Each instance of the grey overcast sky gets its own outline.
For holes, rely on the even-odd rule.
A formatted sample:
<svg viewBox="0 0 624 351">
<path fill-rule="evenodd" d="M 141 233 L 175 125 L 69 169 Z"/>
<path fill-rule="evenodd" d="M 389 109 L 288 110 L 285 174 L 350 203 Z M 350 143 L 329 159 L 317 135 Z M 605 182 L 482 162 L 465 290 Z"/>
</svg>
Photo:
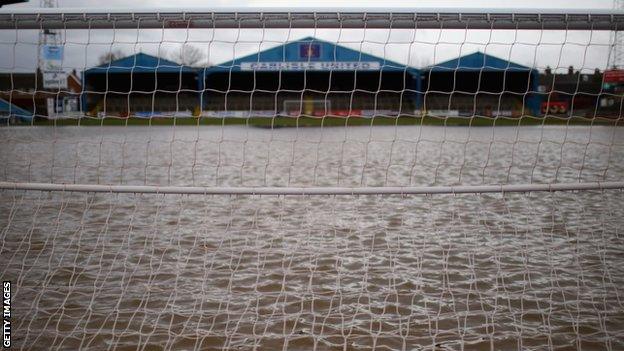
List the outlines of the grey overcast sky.
<svg viewBox="0 0 624 351">
<path fill-rule="evenodd" d="M 543 69 L 547 66 L 563 71 L 570 65 L 588 74 L 596 68 L 603 70 L 608 66 L 607 60 L 612 50 L 612 34 L 608 32 L 572 31 L 556 31 L 420 30 L 416 31 L 400 29 L 389 30 L 369 29 L 365 30 L 299 29 L 234 30 L 228 29 L 144 30 L 93 30 L 89 32 L 82 30 L 70 30 L 62 34 L 62 42 L 65 47 L 64 69 L 81 71 L 97 64 L 99 56 L 110 51 L 120 51 L 128 55 L 139 52 L 168 57 L 185 45 L 196 46 L 204 55 L 203 65 L 222 64 L 234 58 L 249 54 L 307 36 L 312 36 L 408 65 L 421 67 L 440 62 L 479 50 L 524 65 Z M 102 8 L 104 2 L 107 8 L 128 8 L 129 3 L 133 9 L 173 7 L 273 7 L 304 8 L 335 7 L 375 7 L 383 3 L 383 7 L 424 7 L 441 8 L 445 7 L 506 8 L 576 8 L 607 9 L 613 7 L 613 0 L 548 0 L 499 1 L 489 0 L 457 1 L 443 0 L 400 1 L 396 0 L 312 0 L 249 0 L 227 1 L 178 0 L 174 1 L 156 0 L 133 1 L 123 0 L 58 0 L 58 7 Z M 0 71 L 35 71 L 38 36 L 36 31 L 24 30 L 0 30 Z M 5 12 L 18 7 L 38 7 L 41 1 L 35 0 L 24 4 L 6 6 L 0 11 Z"/>
</svg>

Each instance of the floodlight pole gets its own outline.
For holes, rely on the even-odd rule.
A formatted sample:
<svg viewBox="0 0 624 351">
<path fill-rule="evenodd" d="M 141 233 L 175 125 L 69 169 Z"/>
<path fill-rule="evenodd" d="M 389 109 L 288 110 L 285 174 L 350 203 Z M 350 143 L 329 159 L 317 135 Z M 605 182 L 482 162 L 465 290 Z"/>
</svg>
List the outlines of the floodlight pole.
<svg viewBox="0 0 624 351">
<path fill-rule="evenodd" d="M 624 34 L 618 31 L 613 31 L 612 36 L 613 50 L 611 54 L 608 66 L 610 68 L 622 68 L 624 65 Z M 613 0 L 613 10 L 620 11 L 624 10 L 624 0 Z"/>
</svg>

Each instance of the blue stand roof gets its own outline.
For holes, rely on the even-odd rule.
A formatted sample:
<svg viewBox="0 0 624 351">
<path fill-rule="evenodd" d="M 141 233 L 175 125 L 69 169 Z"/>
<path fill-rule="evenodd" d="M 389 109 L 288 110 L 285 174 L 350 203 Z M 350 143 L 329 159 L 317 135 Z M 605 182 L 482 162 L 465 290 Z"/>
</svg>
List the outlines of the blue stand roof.
<svg viewBox="0 0 624 351">
<path fill-rule="evenodd" d="M 379 71 L 407 71 L 411 73 L 418 72 L 420 70 L 387 59 L 371 55 L 312 37 L 307 37 L 223 63 L 205 69 L 205 73 L 245 71 L 351 71 L 356 70 Z"/>
<path fill-rule="evenodd" d="M 134 55 L 129 56 L 85 70 L 83 74 L 89 74 L 98 73 L 102 74 L 111 73 L 152 73 L 156 72 L 161 73 L 192 73 L 197 72 L 197 69 L 188 66 L 184 66 L 172 61 L 150 55 L 143 53 L 139 53 Z"/>
<path fill-rule="evenodd" d="M 28 120 L 32 120 L 33 116 L 33 113 L 28 111 L 9 102 L 1 98 L 0 99 L 0 113 L 16 117 L 22 119 Z"/>
<path fill-rule="evenodd" d="M 433 72 L 466 71 L 500 71 L 525 72 L 534 70 L 532 68 L 514 63 L 482 52 L 476 52 L 430 66 L 427 69 Z"/>
</svg>

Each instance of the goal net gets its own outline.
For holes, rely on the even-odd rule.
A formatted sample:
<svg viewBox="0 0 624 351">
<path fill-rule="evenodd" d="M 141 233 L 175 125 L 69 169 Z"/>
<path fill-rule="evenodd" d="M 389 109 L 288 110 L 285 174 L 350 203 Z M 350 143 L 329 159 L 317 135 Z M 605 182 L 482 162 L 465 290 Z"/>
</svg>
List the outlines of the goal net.
<svg viewBox="0 0 624 351">
<path fill-rule="evenodd" d="M 0 16 L 0 277 L 9 285 L 4 298 L 5 341 L 18 348 L 93 349 L 216 349 L 413 350 L 592 349 L 624 349 L 624 211 L 623 46 L 620 36 L 624 13 L 612 10 L 514 10 L 348 9 L 286 10 L 282 9 L 158 10 L 3 9 Z"/>
</svg>

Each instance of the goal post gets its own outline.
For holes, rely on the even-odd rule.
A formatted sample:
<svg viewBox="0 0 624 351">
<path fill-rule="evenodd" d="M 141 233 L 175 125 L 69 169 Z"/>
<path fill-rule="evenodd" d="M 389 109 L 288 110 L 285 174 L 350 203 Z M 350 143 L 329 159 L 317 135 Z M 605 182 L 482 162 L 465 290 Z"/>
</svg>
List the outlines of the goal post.
<svg viewBox="0 0 624 351">
<path fill-rule="evenodd" d="M 75 123 L 61 120 L 62 115 L 73 116 L 77 124 L 134 124 L 223 125 L 232 123 L 275 127 L 300 125 L 281 117 L 320 117 L 318 122 L 306 121 L 299 127 L 359 124 L 470 126 L 574 125 L 619 125 L 622 118 L 620 70 L 614 67 L 618 44 L 614 37 L 624 22 L 624 13 L 615 10 L 461 9 L 435 10 L 426 8 L 360 9 L 321 8 L 292 11 L 279 8 L 264 9 L 250 8 L 125 10 L 83 9 L 7 9 L 0 11 L 0 24 L 5 52 L 2 98 L 7 102 L 8 126 L 14 121 L 32 125 L 55 119 L 59 125 Z M 409 143 L 439 145 L 443 154 L 448 145 L 464 146 L 454 152 L 462 156 L 447 164 L 415 153 L 412 161 L 394 165 L 392 160 L 371 164 L 358 152 L 358 159 L 346 155 L 313 166 L 332 175 L 328 182 L 313 174 L 313 184 L 306 177 L 283 177 L 285 168 L 265 158 L 266 173 L 258 183 L 243 165 L 241 177 L 230 186 L 344 186 L 349 189 L 355 186 L 494 185 L 509 183 L 516 172 L 518 183 L 558 183 L 560 174 L 565 175 L 561 182 L 620 181 L 608 177 L 614 167 L 611 159 L 594 171 L 602 177 L 583 178 L 587 155 L 580 161 L 561 158 L 548 165 L 537 155 L 532 159 L 518 158 L 506 151 L 513 163 L 498 167 L 489 161 L 499 149 L 491 148 L 474 164 L 465 161 L 471 145 L 500 144 L 494 135 L 484 142 L 463 137 L 461 141 L 448 143 L 443 137 L 429 140 L 423 135 L 403 137 L 399 128 L 388 143 L 395 153 Z M 192 178 L 178 183 L 172 160 L 152 166 L 149 158 L 136 168 L 144 174 L 132 176 L 124 170 L 136 166 L 131 162 L 113 166 L 120 177 L 105 182 L 112 185 L 143 180 L 143 185 L 207 186 L 200 169 L 210 169 L 214 186 L 222 187 L 219 162 L 215 168 L 195 154 L 187 165 Z M 57 45 L 41 45 L 61 51 L 61 60 L 44 60 L 37 49 L 38 62 L 55 66 L 53 74 L 68 78 L 46 84 L 47 73 L 29 78 L 21 73 L 28 60 L 19 60 L 26 38 L 34 30 L 56 35 Z M 54 173 L 28 171 L 33 183 L 85 182 L 79 179 L 99 179 L 102 167 L 81 167 L 81 157 L 76 157 L 58 170 L 74 176 L 55 177 Z M 607 144 L 612 152 L 617 142 L 615 138 L 594 146 L 591 139 L 578 140 L 589 147 Z M 450 181 L 438 182 L 436 178 L 442 168 L 452 169 Z M 160 176 L 147 174 L 150 169 L 167 171 L 167 184 L 160 184 Z M 71 111 L 57 112 L 55 101 L 67 101 Z M 384 174 L 383 181 L 366 177 L 375 167 Z M 513 152 L 524 142 L 518 134 L 511 142 Z M 536 169 L 555 170 L 537 181 Z M 375 135 L 370 135 L 364 147 L 376 145 Z M 413 177 L 424 168 L 429 172 L 423 179 Z M 391 181 L 394 169 L 406 175 Z M 487 173 L 494 168 L 498 174 L 488 180 Z M 551 142 L 543 135 L 540 145 Z M 31 111 L 33 118 L 17 111 Z M 296 167 L 289 165 L 286 170 L 290 174 Z M 564 139 L 562 148 L 573 144 Z M 318 151 L 325 143 L 315 142 Z M 295 146 L 291 159 L 297 159 Z"/>
<path fill-rule="evenodd" d="M 12 285 L 11 338 L 16 348 L 97 349 L 290 350 L 373 350 L 624 349 L 624 238 L 624 66 L 620 33 L 624 26 L 624 11 L 591 9 L 384 8 L 239 8 L 0 9 L 0 264 L 0 277 Z"/>
</svg>

